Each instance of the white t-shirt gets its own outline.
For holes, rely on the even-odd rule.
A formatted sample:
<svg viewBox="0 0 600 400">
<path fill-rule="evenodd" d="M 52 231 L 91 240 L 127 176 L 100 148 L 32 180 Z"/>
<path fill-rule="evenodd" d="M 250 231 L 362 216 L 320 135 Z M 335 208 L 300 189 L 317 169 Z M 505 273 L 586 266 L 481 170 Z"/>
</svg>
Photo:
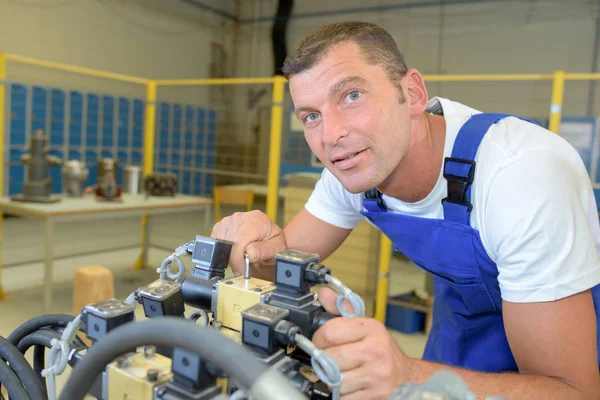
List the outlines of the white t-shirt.
<svg viewBox="0 0 600 400">
<path fill-rule="evenodd" d="M 562 138 L 545 129 L 512 117 L 508 117 L 493 125 L 483 139 L 475 159 L 476 167 L 471 197 L 472 207 L 470 226 L 479 231 L 484 248 L 499 270 L 498 280 L 503 300 L 513 302 L 533 302 L 550 301 L 566 297 L 600 284 L 600 231 L 597 207 L 588 173 L 578 153 Z M 364 218 L 361 213 L 364 194 L 353 194 L 345 190 L 332 173 L 325 169 L 305 207 L 313 215 L 335 226 L 349 228 L 357 226 Z M 408 203 L 386 196 L 382 196 L 389 212 L 408 214 L 417 217 L 443 219 L 442 199 L 447 196 L 447 184 L 441 169 L 439 179 L 431 193 L 423 201 Z M 428 113 L 445 115 L 446 135 L 444 157 L 450 157 L 458 131 L 471 115 L 480 112 L 461 104 L 442 98 L 432 98 L 428 106 Z"/>
</svg>

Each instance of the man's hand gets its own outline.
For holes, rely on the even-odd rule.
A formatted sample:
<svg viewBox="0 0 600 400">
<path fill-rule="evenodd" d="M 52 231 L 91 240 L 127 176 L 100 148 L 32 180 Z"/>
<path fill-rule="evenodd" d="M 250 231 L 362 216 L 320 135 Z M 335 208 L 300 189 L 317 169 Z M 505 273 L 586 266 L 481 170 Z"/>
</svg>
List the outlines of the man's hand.
<svg viewBox="0 0 600 400">
<path fill-rule="evenodd" d="M 243 275 L 245 269 L 244 252 L 247 253 L 254 269 L 253 275 L 267 279 L 273 280 L 274 268 L 274 258 L 275 254 L 287 248 L 286 242 L 283 230 L 269 219 L 267 215 L 260 211 L 254 211 L 241 213 L 239 212 L 225 218 L 214 226 L 211 234 L 212 238 L 227 240 L 233 242 L 230 258 L 230 264 L 236 276 Z"/>
<path fill-rule="evenodd" d="M 342 382 L 340 390 L 343 400 L 354 400 L 387 399 L 391 396 L 394 389 L 407 381 L 412 362 L 397 345 L 382 323 L 372 318 L 334 318 L 323 325 L 313 336 L 313 342 L 319 349 L 323 350 L 336 361 L 342 374 Z M 319 289 L 319 301 L 328 312 L 338 315 L 336 303 L 337 293 L 328 288 Z"/>
</svg>

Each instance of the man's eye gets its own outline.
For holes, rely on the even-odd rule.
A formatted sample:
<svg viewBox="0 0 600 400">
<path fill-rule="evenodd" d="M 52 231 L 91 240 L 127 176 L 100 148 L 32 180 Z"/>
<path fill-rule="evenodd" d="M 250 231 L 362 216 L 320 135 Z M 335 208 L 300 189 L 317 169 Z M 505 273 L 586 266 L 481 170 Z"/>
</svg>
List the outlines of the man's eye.
<svg viewBox="0 0 600 400">
<path fill-rule="evenodd" d="M 305 123 L 309 123 L 312 122 L 318 118 L 318 114 L 316 113 L 310 113 L 305 116 L 304 121 Z"/>
<path fill-rule="evenodd" d="M 346 100 L 350 102 L 353 102 L 359 99 L 361 95 L 362 94 L 358 91 L 353 91 L 349 93 L 348 93 L 346 97 Z"/>
</svg>

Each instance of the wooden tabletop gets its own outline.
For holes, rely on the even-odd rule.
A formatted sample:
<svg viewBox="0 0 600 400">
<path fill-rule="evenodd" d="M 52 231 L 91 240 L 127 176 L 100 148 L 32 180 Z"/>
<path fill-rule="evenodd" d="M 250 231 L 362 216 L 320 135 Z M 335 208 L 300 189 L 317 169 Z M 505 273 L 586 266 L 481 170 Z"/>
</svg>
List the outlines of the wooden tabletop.
<svg viewBox="0 0 600 400">
<path fill-rule="evenodd" d="M 122 194 L 122 201 L 105 201 L 97 200 L 94 195 L 87 195 L 83 197 L 71 197 L 63 196 L 59 202 L 55 203 L 42 203 L 15 201 L 7 197 L 0 198 L 0 210 L 4 213 L 10 213 L 19 215 L 50 216 L 103 213 L 125 211 L 149 211 L 161 209 L 192 208 L 198 206 L 203 206 L 213 204 L 213 198 L 178 194 L 174 197 L 168 196 L 163 197 L 153 196 L 146 198 L 145 195 L 136 195 Z"/>
</svg>

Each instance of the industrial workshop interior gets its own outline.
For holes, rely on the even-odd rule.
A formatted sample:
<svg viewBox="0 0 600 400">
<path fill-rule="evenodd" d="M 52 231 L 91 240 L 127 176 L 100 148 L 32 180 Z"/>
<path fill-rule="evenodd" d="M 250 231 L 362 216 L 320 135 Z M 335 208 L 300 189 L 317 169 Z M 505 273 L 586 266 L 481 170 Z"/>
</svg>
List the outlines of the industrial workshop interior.
<svg viewBox="0 0 600 400">
<path fill-rule="evenodd" d="M 0 0 L 0 399 L 198 400 L 541 399 L 600 399 L 600 71 L 600 0 L 372 0 Z"/>
</svg>

